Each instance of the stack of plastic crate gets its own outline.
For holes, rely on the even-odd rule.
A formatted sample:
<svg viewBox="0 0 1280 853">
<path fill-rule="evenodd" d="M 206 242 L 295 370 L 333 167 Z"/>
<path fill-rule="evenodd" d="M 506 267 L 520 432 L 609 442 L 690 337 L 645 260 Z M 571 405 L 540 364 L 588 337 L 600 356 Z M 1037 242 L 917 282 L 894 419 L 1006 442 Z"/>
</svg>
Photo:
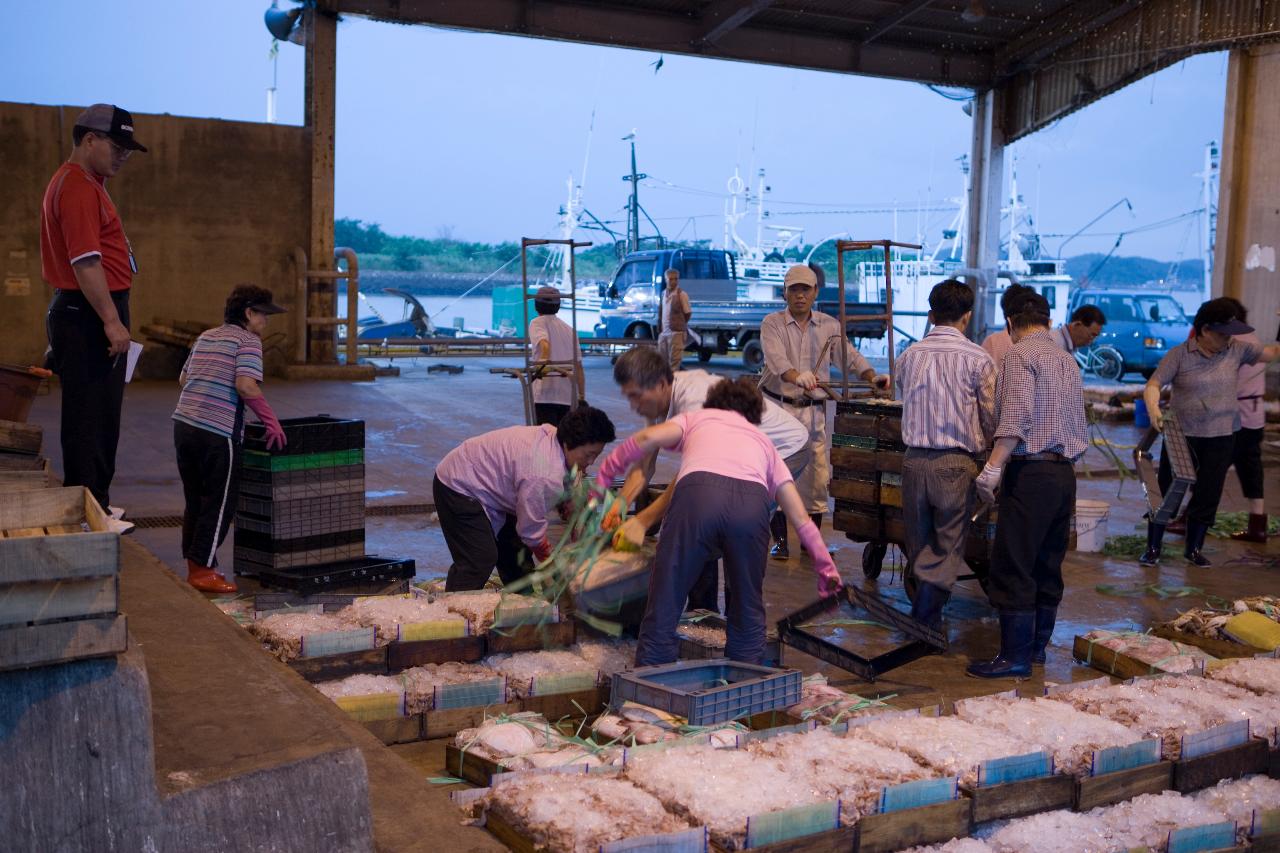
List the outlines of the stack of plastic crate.
<svg viewBox="0 0 1280 853">
<path fill-rule="evenodd" d="M 259 425 L 247 426 L 238 508 L 235 523 L 235 566 L 237 574 L 250 575 L 321 565 L 365 556 L 364 422 L 318 416 L 281 421 L 288 441 L 283 449 L 271 452 L 266 450 L 264 429 Z"/>
</svg>

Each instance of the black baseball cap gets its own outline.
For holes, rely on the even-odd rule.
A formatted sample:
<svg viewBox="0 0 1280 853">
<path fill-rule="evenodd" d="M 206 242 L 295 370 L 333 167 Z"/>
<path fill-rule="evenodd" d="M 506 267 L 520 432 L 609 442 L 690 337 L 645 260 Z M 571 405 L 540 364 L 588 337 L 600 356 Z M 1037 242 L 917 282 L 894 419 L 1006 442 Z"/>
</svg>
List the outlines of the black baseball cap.
<svg viewBox="0 0 1280 853">
<path fill-rule="evenodd" d="M 105 135 L 124 148 L 146 153 L 148 149 L 134 138 L 133 118 L 129 112 L 113 105 L 99 103 L 86 108 L 77 118 L 75 126 L 97 133 Z"/>
</svg>

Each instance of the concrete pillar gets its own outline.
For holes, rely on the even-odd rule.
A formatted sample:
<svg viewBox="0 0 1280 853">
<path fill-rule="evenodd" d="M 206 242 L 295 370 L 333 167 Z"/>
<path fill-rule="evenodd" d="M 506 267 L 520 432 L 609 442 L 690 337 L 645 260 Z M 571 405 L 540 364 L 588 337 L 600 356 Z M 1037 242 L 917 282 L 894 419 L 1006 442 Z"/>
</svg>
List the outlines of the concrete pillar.
<svg viewBox="0 0 1280 853">
<path fill-rule="evenodd" d="M 972 329 L 975 337 L 981 341 L 993 319 L 998 326 L 1003 318 L 990 316 L 992 312 L 987 291 L 993 292 L 996 284 L 1000 247 L 1000 223 L 1003 188 L 1004 134 L 999 122 L 999 94 L 995 89 L 975 96 L 972 120 L 972 139 L 970 161 L 970 182 L 968 198 L 968 215 L 964 245 L 966 267 L 983 273 L 978 283 Z"/>
<path fill-rule="evenodd" d="M 308 260 L 311 270 L 329 270 L 334 268 L 334 205 L 336 86 L 336 15 L 326 9 L 326 2 L 307 13 L 310 19 L 306 50 L 305 81 L 305 123 L 310 135 L 310 215 Z M 308 364 L 331 364 L 336 362 L 336 326 L 312 326 L 308 338 Z M 331 279 L 310 282 L 307 313 L 313 317 L 336 317 L 336 283 Z"/>
<path fill-rule="evenodd" d="M 1224 115 L 1217 231 L 1212 289 L 1214 296 L 1231 296 L 1242 301 L 1249 310 L 1249 319 L 1265 342 L 1275 342 L 1280 293 L 1276 254 L 1280 253 L 1280 159 L 1274 155 L 1280 148 L 1280 112 L 1275 105 L 1275 93 L 1280 90 L 1280 46 L 1270 45 L 1232 51 L 1230 55 Z"/>
</svg>

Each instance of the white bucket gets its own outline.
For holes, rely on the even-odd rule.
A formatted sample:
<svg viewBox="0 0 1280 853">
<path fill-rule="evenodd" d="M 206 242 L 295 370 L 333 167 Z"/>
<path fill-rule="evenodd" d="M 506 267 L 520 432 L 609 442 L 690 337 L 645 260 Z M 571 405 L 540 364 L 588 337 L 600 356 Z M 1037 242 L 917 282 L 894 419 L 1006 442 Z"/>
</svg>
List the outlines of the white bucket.
<svg viewBox="0 0 1280 853">
<path fill-rule="evenodd" d="M 1106 539 L 1110 507 L 1108 502 L 1084 499 L 1077 499 L 1075 520 L 1077 539 L 1076 550 L 1082 552 L 1097 552 L 1101 551 Z"/>
</svg>

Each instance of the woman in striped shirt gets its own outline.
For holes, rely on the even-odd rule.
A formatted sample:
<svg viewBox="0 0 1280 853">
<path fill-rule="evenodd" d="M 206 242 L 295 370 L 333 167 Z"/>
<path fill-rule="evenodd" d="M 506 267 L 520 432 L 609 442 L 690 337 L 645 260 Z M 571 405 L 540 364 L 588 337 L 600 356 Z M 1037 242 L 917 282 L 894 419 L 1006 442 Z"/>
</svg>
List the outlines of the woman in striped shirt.
<svg viewBox="0 0 1280 853">
<path fill-rule="evenodd" d="M 243 448 L 244 408 L 251 408 L 266 427 L 268 450 L 281 448 L 287 442 L 282 428 L 259 388 L 264 375 L 261 339 L 269 315 L 285 311 L 273 303 L 272 291 L 247 284 L 238 285 L 227 298 L 223 325 L 200 334 L 179 377 L 182 390 L 173 418 L 177 461 L 185 496 L 182 545 L 188 568 L 188 582 L 200 591 L 218 593 L 234 592 L 237 588 L 216 571 L 216 551 L 226 537 L 238 500 L 238 482 Z"/>
</svg>

